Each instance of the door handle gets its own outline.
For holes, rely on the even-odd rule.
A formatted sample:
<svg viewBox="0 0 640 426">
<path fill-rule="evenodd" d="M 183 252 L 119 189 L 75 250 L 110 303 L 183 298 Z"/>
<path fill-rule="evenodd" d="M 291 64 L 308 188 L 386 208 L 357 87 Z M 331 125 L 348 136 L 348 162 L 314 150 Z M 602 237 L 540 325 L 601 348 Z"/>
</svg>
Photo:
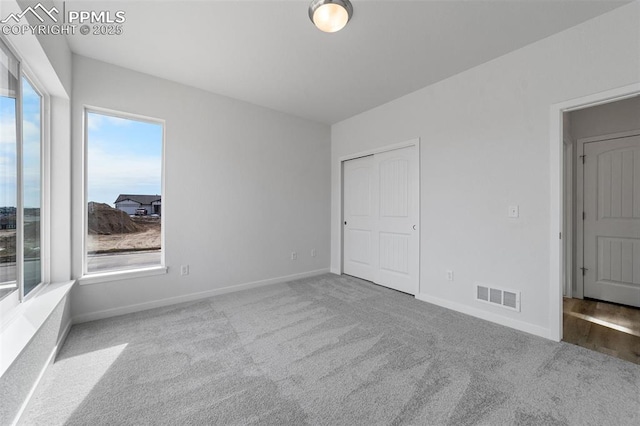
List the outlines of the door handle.
<svg viewBox="0 0 640 426">
<path fill-rule="evenodd" d="M 347 221 L 344 221 L 344 225 L 347 225 Z"/>
<path fill-rule="evenodd" d="M 413 225 L 413 230 L 416 230 L 416 225 Z"/>
</svg>

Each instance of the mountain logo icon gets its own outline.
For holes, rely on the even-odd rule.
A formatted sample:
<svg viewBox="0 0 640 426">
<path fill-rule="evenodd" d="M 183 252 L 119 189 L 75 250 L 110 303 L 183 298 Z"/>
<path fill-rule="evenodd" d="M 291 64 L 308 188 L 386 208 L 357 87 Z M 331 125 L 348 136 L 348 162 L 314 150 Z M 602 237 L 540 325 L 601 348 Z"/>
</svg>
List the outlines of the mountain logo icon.
<svg viewBox="0 0 640 426">
<path fill-rule="evenodd" d="M 29 13 L 30 13 L 37 18 L 43 24 L 47 15 L 53 22 L 57 22 L 57 18 L 54 14 L 58 14 L 59 13 L 58 9 L 54 6 L 49 10 L 40 3 L 34 6 L 30 6 L 18 14 L 12 13 L 4 19 L 0 21 L 3 25 L 13 19 L 18 24 L 22 18 Z"/>
</svg>

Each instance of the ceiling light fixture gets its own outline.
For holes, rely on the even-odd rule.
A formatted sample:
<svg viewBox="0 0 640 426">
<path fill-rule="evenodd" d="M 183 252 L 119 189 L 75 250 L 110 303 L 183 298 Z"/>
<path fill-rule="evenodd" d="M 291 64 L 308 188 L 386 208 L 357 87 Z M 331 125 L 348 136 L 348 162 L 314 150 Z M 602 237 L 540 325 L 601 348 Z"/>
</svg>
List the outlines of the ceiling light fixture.
<svg viewBox="0 0 640 426">
<path fill-rule="evenodd" d="M 313 0 L 309 7 L 308 13 L 311 20 L 317 28 L 324 32 L 334 33 L 345 27 L 353 15 L 353 8 L 350 0 Z"/>
</svg>

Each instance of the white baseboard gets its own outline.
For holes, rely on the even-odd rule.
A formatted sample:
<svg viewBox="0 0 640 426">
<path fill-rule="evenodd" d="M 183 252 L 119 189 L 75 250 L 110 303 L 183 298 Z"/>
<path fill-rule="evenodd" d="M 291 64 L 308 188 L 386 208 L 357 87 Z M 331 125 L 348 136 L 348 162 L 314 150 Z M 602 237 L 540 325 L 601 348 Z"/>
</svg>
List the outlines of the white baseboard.
<svg viewBox="0 0 640 426">
<path fill-rule="evenodd" d="M 207 298 L 218 295 L 244 290 L 310 277 L 329 273 L 329 268 L 316 270 L 246 283 L 184 295 L 124 306 L 105 310 L 81 314 L 73 317 L 73 323 L 75 324 L 117 316 L 175 304 L 194 301 Z"/>
<path fill-rule="evenodd" d="M 17 425 L 29 404 L 44 375 L 49 367 L 54 361 L 69 333 L 73 322 L 70 319 L 65 326 L 42 369 L 22 404 L 14 420 L 11 424 L 13 426 Z"/>
<path fill-rule="evenodd" d="M 545 338 L 549 338 L 550 334 L 547 328 L 542 327 L 496 314 L 480 309 L 443 299 L 424 294 L 417 294 L 416 299 L 472 316 L 521 331 Z"/>
</svg>

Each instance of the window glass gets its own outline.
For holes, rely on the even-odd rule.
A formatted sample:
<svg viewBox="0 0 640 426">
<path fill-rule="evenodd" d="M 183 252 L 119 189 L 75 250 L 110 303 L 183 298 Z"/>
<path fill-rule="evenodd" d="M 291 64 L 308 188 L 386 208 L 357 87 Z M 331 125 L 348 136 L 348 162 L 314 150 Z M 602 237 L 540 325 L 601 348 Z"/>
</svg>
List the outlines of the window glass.
<svg viewBox="0 0 640 426">
<path fill-rule="evenodd" d="M 24 234 L 24 294 L 26 295 L 41 282 L 41 164 L 41 97 L 27 79 L 23 77 L 22 82 L 22 116 L 23 120 L 22 135 L 23 142 L 22 149 L 22 157 L 23 167 L 22 171 Z"/>
<path fill-rule="evenodd" d="M 16 281 L 17 274 L 16 261 L 17 239 L 17 191 L 18 187 L 17 170 L 17 110 L 19 65 L 17 60 L 0 40 L 0 298 L 2 298 L 17 288 Z"/>
<path fill-rule="evenodd" d="M 87 145 L 87 203 L 86 272 L 91 273 L 134 269 L 162 265 L 161 226 L 162 204 L 162 162 L 163 124 L 88 111 L 86 119 Z"/>
</svg>

